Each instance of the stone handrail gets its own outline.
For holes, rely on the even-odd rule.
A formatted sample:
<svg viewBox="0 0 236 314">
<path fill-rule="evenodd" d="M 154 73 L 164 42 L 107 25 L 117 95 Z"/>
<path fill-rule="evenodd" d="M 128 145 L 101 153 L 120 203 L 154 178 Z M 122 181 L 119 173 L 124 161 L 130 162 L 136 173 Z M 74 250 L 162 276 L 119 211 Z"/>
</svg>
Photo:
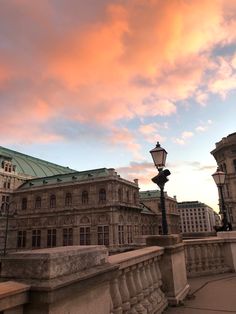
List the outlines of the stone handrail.
<svg viewBox="0 0 236 314">
<path fill-rule="evenodd" d="M 185 250 L 185 256 L 187 272 L 187 277 L 192 277 L 204 275 L 217 274 L 228 272 L 232 270 L 228 261 L 226 257 L 227 255 L 227 241 L 218 237 L 213 237 L 209 238 L 184 240 Z"/>
<path fill-rule="evenodd" d="M 167 305 L 167 299 L 161 289 L 162 283 L 159 261 L 164 250 L 159 247 L 147 247 L 142 249 L 111 256 L 109 258 L 109 263 L 119 266 L 118 276 L 113 279 L 110 284 L 111 305 L 111 309 L 110 313 L 114 314 L 129 313 L 162 313 Z"/>
</svg>

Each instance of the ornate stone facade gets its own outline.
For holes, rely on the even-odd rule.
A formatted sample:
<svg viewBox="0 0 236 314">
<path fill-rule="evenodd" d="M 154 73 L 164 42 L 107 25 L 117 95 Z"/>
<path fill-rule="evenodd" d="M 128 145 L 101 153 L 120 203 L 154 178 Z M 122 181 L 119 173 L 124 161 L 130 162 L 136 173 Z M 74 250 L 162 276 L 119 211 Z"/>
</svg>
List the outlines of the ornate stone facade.
<svg viewBox="0 0 236 314">
<path fill-rule="evenodd" d="M 29 180 L 15 191 L 12 197 L 14 203 L 17 216 L 10 221 L 9 244 L 12 248 L 23 249 L 41 248 L 48 247 L 68 245 L 105 245 L 111 248 L 116 247 L 121 247 L 134 244 L 134 236 L 142 234 L 155 234 L 157 231 L 157 224 L 154 218 L 156 214 L 143 212 L 139 204 L 138 185 L 123 179 L 112 169 L 103 168 L 94 170 L 37 179 Z"/>
<path fill-rule="evenodd" d="M 13 169 L 5 168 L 5 161 L 10 159 L 12 168 L 16 162 L 17 151 L 11 156 L 2 156 L 4 166 L 1 170 L 0 176 L 1 180 L 8 176 L 15 176 L 19 181 L 6 196 L 2 201 L 2 212 L 9 205 L 9 223 L 7 239 L 7 248 L 13 250 L 20 250 L 68 245 L 105 245 L 111 249 L 126 249 L 133 246 L 135 237 L 140 235 L 157 234 L 158 230 L 157 214 L 141 206 L 139 200 L 139 189 L 137 181 L 131 182 L 122 178 L 112 169 L 103 168 L 79 172 L 43 161 L 23 154 L 24 161 L 30 163 L 31 173 L 27 173 L 27 167 L 23 168 L 24 163 Z M 2 229 L 2 240 L 4 236 L 6 219 L 2 217 L 1 221 Z M 37 168 L 51 175 L 38 177 Z M 10 214 L 14 212 L 14 218 Z M 16 171 L 21 169 L 21 173 Z M 51 172 L 56 172 L 52 176 Z"/>
<path fill-rule="evenodd" d="M 227 210 L 228 216 L 233 227 L 233 229 L 236 229 L 236 133 L 232 133 L 226 137 L 222 138 L 222 140 L 216 143 L 216 147 L 211 153 L 214 157 L 216 161 L 219 168 L 226 173 L 226 178 L 225 183 L 223 187 L 223 194 L 225 203 Z"/>
</svg>

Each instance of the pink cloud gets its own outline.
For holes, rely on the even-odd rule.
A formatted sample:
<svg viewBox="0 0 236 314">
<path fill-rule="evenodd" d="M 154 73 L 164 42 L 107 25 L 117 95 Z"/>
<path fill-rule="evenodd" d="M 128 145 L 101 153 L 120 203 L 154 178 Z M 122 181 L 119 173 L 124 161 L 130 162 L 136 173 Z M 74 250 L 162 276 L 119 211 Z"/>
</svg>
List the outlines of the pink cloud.
<svg viewBox="0 0 236 314">
<path fill-rule="evenodd" d="M 178 110 L 177 101 L 195 97 L 200 104 L 205 104 L 207 99 L 206 91 L 202 91 L 202 85 L 207 86 L 210 92 L 224 94 L 236 87 L 234 71 L 235 67 L 235 60 L 221 60 L 215 65 L 210 53 L 216 45 L 235 42 L 235 17 L 232 11 L 236 4 L 232 1 L 164 1 L 152 0 L 110 1 L 102 0 L 91 6 L 91 2 L 70 1 L 72 3 L 48 1 L 11 0 L 2 3 L 0 15 L 0 38 L 2 43 L 0 53 L 0 86 L 4 94 L 0 104 L 2 112 L 6 118 L 2 125 L 5 135 L 12 132 L 12 141 L 15 137 L 33 139 L 37 136 L 51 140 L 61 138 L 56 132 L 46 130 L 44 126 L 53 119 L 64 119 L 86 123 L 95 123 L 113 132 L 112 137 L 106 136 L 113 143 L 124 143 L 130 150 L 139 151 L 139 146 L 133 134 L 124 128 L 114 131 L 113 126 L 116 121 L 153 116 L 166 116 L 175 114 Z M 213 67 L 217 74 L 215 79 L 208 81 L 204 73 Z M 176 141 L 183 142 L 186 138 L 182 136 Z M 27 133 L 25 124 L 33 131 Z"/>
</svg>

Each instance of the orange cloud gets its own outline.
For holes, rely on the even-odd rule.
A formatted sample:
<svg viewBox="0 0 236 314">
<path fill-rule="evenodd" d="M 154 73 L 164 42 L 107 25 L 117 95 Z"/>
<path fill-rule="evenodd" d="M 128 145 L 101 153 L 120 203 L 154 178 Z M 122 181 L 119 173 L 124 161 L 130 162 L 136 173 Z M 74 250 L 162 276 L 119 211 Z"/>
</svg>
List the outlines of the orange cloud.
<svg viewBox="0 0 236 314">
<path fill-rule="evenodd" d="M 206 105 L 207 90 L 202 90 L 202 85 L 211 92 L 223 94 L 236 87 L 234 74 L 226 69 L 228 65 L 220 70 L 211 54 L 212 49 L 219 45 L 229 44 L 235 41 L 235 31 L 236 19 L 233 13 L 236 5 L 234 1 L 208 0 L 204 1 L 154 0 L 109 1 L 103 0 L 94 3 L 71 0 L 69 5 L 62 1 L 58 2 L 20 0 L 16 1 L 3 1 L 0 14 L 0 66 L 0 82 L 4 95 L 0 102 L 1 109 L 6 119 L 2 127 L 6 135 L 9 130 L 23 136 L 19 130 L 22 125 L 26 124 L 34 130 L 33 136 L 45 134 L 45 138 L 56 139 L 61 136 L 43 127 L 53 119 L 63 119 L 95 124 L 111 130 L 114 138 L 107 138 L 115 143 L 128 143 L 127 147 L 138 151 L 138 144 L 134 136 L 123 127 L 119 132 L 112 129 L 118 120 L 156 116 L 165 116 L 175 114 L 178 110 L 178 101 L 194 97 L 200 103 Z M 205 74 L 209 70 L 218 71 L 216 79 L 209 81 Z M 229 66 L 234 71 L 234 59 Z"/>
</svg>

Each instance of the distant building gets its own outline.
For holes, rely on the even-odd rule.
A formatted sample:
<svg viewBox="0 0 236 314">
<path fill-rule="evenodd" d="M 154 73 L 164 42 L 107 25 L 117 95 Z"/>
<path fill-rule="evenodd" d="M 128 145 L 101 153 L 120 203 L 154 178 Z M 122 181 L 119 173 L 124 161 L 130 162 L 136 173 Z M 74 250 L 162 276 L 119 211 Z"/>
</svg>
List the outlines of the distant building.
<svg viewBox="0 0 236 314">
<path fill-rule="evenodd" d="M 158 234 L 158 215 L 151 210 L 140 205 L 138 181 L 132 182 L 121 178 L 114 169 L 101 168 L 84 171 L 77 171 L 10 150 L 0 147 L 0 159 L 1 163 L 0 178 L 1 209 L 3 213 L 6 209 L 6 205 L 10 207 L 10 212 L 14 213 L 13 217 L 9 216 L 9 223 L 7 243 L 7 247 L 13 250 L 20 250 L 70 245 L 105 245 L 112 249 L 132 246 L 135 236 L 153 234 Z M 5 221 L 3 216 L 0 220 L 0 229 L 1 249 L 4 245 Z"/>
<path fill-rule="evenodd" d="M 236 132 L 231 134 L 226 137 L 222 138 L 222 140 L 216 143 L 216 147 L 211 153 L 214 157 L 220 170 L 226 172 L 226 177 L 225 184 L 223 187 L 223 193 L 225 204 L 227 209 L 228 217 L 232 225 L 233 229 L 236 229 Z"/>
<path fill-rule="evenodd" d="M 181 231 L 182 233 L 205 232 L 210 232 L 214 230 L 215 222 L 214 212 L 212 208 L 205 204 L 197 201 L 188 201 L 184 202 L 179 202 L 178 205 L 178 209 L 180 216 L 181 227 Z"/>
<path fill-rule="evenodd" d="M 153 212 L 155 212 L 158 216 L 158 234 L 162 234 L 161 210 L 160 197 L 160 191 L 158 190 L 149 190 L 147 191 L 141 191 L 139 192 L 140 202 L 142 203 L 149 208 Z M 179 216 L 176 197 L 169 197 L 165 191 L 165 203 L 169 233 L 179 233 L 180 216 Z"/>
<path fill-rule="evenodd" d="M 214 211 L 215 225 L 216 226 L 221 226 L 222 224 L 220 215 Z"/>
</svg>

